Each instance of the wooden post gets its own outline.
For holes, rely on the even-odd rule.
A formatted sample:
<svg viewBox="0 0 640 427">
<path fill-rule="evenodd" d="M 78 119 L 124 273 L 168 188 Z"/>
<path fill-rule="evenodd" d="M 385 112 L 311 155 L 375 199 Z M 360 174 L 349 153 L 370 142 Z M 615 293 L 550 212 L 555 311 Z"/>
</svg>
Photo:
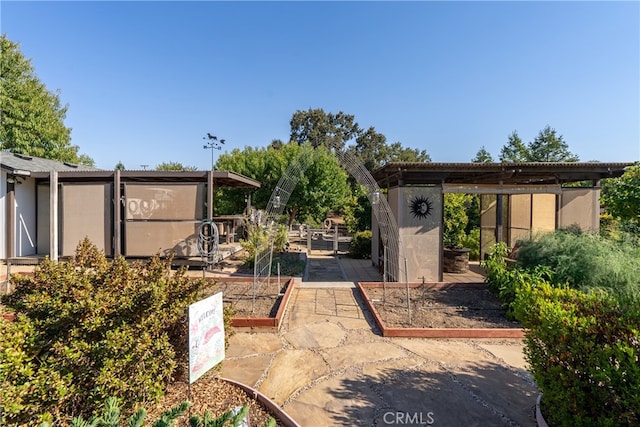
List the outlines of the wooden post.
<svg viewBox="0 0 640 427">
<path fill-rule="evenodd" d="M 7 237 L 5 249 L 6 253 L 6 259 L 8 260 L 13 257 L 15 257 L 16 249 L 16 228 L 15 213 L 16 209 L 15 196 L 15 183 L 11 183 L 7 182 L 6 201 L 6 227 Z M 9 178 L 7 175 L 7 181 Z"/>
<path fill-rule="evenodd" d="M 212 220 L 214 213 L 214 188 L 213 171 L 209 170 L 207 173 L 207 210 L 206 214 L 208 219 Z"/>
<path fill-rule="evenodd" d="M 113 193 L 114 197 L 113 204 L 113 216 L 114 220 L 113 229 L 113 254 L 114 258 L 121 255 L 121 205 L 122 207 L 121 198 L 121 172 L 118 168 L 114 174 Z"/>
<path fill-rule="evenodd" d="M 58 216 L 59 212 L 58 205 L 58 175 L 57 171 L 50 171 L 50 227 L 49 231 L 50 235 L 50 252 L 49 256 L 51 260 L 56 261 L 58 260 L 59 252 L 59 243 L 58 238 L 59 234 L 58 223 Z"/>
</svg>

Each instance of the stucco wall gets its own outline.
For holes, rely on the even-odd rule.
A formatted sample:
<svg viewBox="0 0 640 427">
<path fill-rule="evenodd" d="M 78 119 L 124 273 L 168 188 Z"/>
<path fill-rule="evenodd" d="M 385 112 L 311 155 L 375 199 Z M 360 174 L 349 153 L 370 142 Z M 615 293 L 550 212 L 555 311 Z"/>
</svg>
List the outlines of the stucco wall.
<svg viewBox="0 0 640 427">
<path fill-rule="evenodd" d="M 430 282 L 441 280 L 442 224 L 442 210 L 443 202 L 441 186 L 435 187 L 397 187 L 389 190 L 389 201 L 397 221 L 399 229 L 400 247 L 398 264 L 401 271 L 400 277 L 404 279 L 405 257 L 407 261 L 408 282 L 415 282 L 423 280 Z"/>
<path fill-rule="evenodd" d="M 112 256 L 112 241 L 111 237 L 113 227 L 112 184 L 66 184 L 61 185 L 61 234 L 60 238 L 62 256 L 74 255 L 79 242 L 87 237 L 101 250 L 108 256 Z"/>
<path fill-rule="evenodd" d="M 38 209 L 37 216 L 37 253 L 40 255 L 50 255 L 50 188 L 49 184 L 41 184 L 37 186 L 37 205 Z"/>
<path fill-rule="evenodd" d="M 577 225 L 584 231 L 599 231 L 599 206 L 600 190 L 597 188 L 564 188 L 561 197 L 561 207 L 559 215 L 559 227 L 567 227 L 571 225 Z"/>
<path fill-rule="evenodd" d="M 556 228 L 556 195 L 552 194 L 532 194 L 532 233 L 541 233 L 554 231 Z"/>
</svg>

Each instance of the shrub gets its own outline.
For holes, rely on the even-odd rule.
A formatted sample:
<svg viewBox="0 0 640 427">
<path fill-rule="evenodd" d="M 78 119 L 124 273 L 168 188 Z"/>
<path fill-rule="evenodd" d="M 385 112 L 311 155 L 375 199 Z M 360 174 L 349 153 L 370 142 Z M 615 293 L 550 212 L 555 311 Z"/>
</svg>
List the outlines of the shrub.
<svg viewBox="0 0 640 427">
<path fill-rule="evenodd" d="M 470 230 L 468 235 L 465 236 L 461 241 L 461 245 L 466 248 L 470 249 L 469 255 L 469 259 L 475 261 L 479 260 L 480 254 L 480 228 L 475 228 Z"/>
<path fill-rule="evenodd" d="M 256 250 L 263 251 L 270 248 L 267 246 L 269 243 L 269 234 L 266 228 L 259 225 L 252 225 L 248 227 L 248 239 L 240 241 L 242 248 L 247 251 L 247 256 L 245 260 L 246 265 L 250 266 L 254 265 Z M 287 226 L 280 224 L 276 226 L 275 233 L 273 237 L 273 252 L 280 252 L 284 250 L 288 239 L 288 235 Z"/>
<path fill-rule="evenodd" d="M 615 295 L 623 297 L 629 297 L 640 300 L 640 247 L 632 240 L 623 239 L 616 241 L 591 233 L 584 233 L 574 229 L 569 229 L 544 234 L 532 239 L 521 241 L 521 246 L 517 255 L 518 264 L 526 268 L 530 268 L 540 265 L 546 265 L 554 272 L 553 281 L 557 285 L 567 283 L 570 287 L 586 291 L 592 289 L 605 289 Z"/>
<path fill-rule="evenodd" d="M 579 427 L 584 426 L 605 426 L 640 425 L 640 365 L 638 361 L 640 354 L 640 305 L 628 301 L 623 303 L 601 292 L 585 293 L 565 287 L 555 288 L 549 284 L 539 284 L 535 287 L 527 285 L 520 288 L 514 306 L 516 316 L 527 330 L 525 354 L 536 382 L 543 394 L 542 407 L 545 418 L 550 425 Z"/>
<path fill-rule="evenodd" d="M 19 424 L 37 421 L 39 414 L 49 413 L 57 419 L 65 421 L 72 415 L 87 415 L 109 396 L 118 396 L 129 406 L 139 401 L 154 400 L 162 396 L 176 366 L 176 347 L 184 345 L 175 339 L 184 335 L 187 308 L 206 285 L 205 281 L 187 278 L 184 269 L 170 275 L 171 258 L 163 260 L 156 256 L 145 264 L 138 262 L 129 265 L 121 256 L 110 262 L 86 238 L 78 247 L 74 258 L 68 262 L 53 262 L 46 259 L 35 271 L 33 276 L 12 276 L 15 292 L 3 298 L 3 303 L 17 313 L 15 322 L 2 322 L 0 340 L 0 410 L 6 422 Z"/>
<path fill-rule="evenodd" d="M 356 232 L 353 237 L 351 242 L 349 244 L 349 256 L 353 258 L 360 259 L 367 259 L 371 258 L 371 249 L 372 233 L 369 229 L 364 231 Z"/>
<path fill-rule="evenodd" d="M 524 286 L 528 286 L 535 287 L 546 282 L 551 278 L 552 274 L 549 268 L 545 266 L 540 266 L 527 270 L 514 266 L 507 265 L 507 256 L 509 249 L 505 243 L 501 242 L 493 246 L 493 251 L 482 264 L 486 272 L 486 276 L 485 281 L 489 290 L 497 296 L 506 310 L 507 317 L 514 318 L 513 305 L 520 289 Z"/>
</svg>

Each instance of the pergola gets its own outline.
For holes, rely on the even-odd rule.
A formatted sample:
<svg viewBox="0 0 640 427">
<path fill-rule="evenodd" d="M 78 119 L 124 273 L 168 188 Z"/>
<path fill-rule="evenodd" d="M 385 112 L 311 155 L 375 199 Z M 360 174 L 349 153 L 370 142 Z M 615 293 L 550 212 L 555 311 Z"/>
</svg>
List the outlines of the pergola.
<svg viewBox="0 0 640 427">
<path fill-rule="evenodd" d="M 391 162 L 373 172 L 373 176 L 381 187 L 387 187 L 409 185 L 441 184 L 458 185 L 491 185 L 495 187 L 507 185 L 516 186 L 559 185 L 573 182 L 586 181 L 593 181 L 595 186 L 600 179 L 619 177 L 624 173 L 625 168 L 634 163 L 561 162 L 563 163 L 430 163 L 420 162 Z"/>
<path fill-rule="evenodd" d="M 388 201 L 398 224 L 400 243 L 400 259 L 397 265 L 407 265 L 409 279 L 414 280 L 420 277 L 438 281 L 442 279 L 443 227 L 443 206 L 445 193 L 460 193 L 479 194 L 481 202 L 480 239 L 481 257 L 493 243 L 503 241 L 512 246 L 519 239 L 528 237 L 537 232 L 548 231 L 575 224 L 584 230 L 598 230 L 600 209 L 599 199 L 600 179 L 620 177 L 632 163 L 567 162 L 559 163 L 448 163 L 390 162 L 372 173 L 378 185 L 386 190 Z M 375 237 L 372 245 L 372 259 L 379 259 L 380 243 Z M 416 214 L 416 206 L 421 203 L 429 205 L 429 210 L 423 215 Z M 373 219 L 374 237 L 377 235 L 377 225 Z"/>
</svg>

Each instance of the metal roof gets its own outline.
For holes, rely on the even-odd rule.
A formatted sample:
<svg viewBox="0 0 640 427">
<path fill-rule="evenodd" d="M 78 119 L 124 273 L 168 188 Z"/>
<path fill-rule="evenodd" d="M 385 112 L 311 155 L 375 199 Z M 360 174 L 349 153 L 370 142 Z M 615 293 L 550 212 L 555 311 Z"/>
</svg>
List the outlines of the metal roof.
<svg viewBox="0 0 640 427">
<path fill-rule="evenodd" d="M 116 170 L 104 170 L 86 166 L 67 163 L 46 159 L 7 152 L 0 152 L 0 166 L 9 173 L 25 176 L 30 176 L 37 179 L 48 180 L 51 171 L 58 171 L 58 180 L 69 182 L 97 182 L 114 181 Z M 208 182 L 208 171 L 167 171 L 145 170 L 124 170 L 119 172 L 121 182 L 133 183 L 138 182 L 143 183 L 166 182 L 178 183 L 183 182 Z M 220 187 L 259 188 L 261 183 L 236 172 L 215 170 L 211 172 L 214 185 Z"/>
<path fill-rule="evenodd" d="M 501 185 L 530 185 L 555 184 L 618 177 L 622 175 L 626 167 L 634 165 L 631 163 L 567 162 L 540 163 L 536 162 L 524 163 L 442 163 L 420 162 L 391 162 L 371 173 L 381 187 L 404 185 L 444 184 L 478 184 Z"/>
<path fill-rule="evenodd" d="M 153 170 L 143 171 L 134 171 L 124 170 L 120 172 L 120 181 L 124 183 L 190 183 L 199 182 L 208 183 L 208 171 L 157 171 Z M 64 182 L 98 182 L 113 181 L 115 177 L 116 171 L 107 171 L 103 170 L 89 171 L 58 171 L 58 180 Z M 227 171 L 211 171 L 214 186 L 219 187 L 252 188 L 260 188 L 261 184 L 254 180 L 238 173 Z M 45 180 L 49 180 L 49 172 L 34 172 L 30 176 Z"/>
<path fill-rule="evenodd" d="M 90 166 L 80 165 L 48 159 L 2 151 L 0 154 L 0 166 L 7 171 L 11 173 L 18 171 L 23 175 L 30 175 L 24 172 L 63 171 L 97 171 L 98 169 Z"/>
</svg>

